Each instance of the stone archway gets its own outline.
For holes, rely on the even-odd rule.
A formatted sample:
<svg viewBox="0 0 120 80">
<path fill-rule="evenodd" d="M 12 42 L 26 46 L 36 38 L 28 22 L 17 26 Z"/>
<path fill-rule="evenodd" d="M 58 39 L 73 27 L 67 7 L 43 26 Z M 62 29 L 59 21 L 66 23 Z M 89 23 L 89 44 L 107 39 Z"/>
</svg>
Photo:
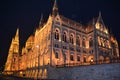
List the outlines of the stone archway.
<svg viewBox="0 0 120 80">
<path fill-rule="evenodd" d="M 100 64 L 104 63 L 104 57 L 102 56 L 99 57 L 99 62 Z"/>
</svg>

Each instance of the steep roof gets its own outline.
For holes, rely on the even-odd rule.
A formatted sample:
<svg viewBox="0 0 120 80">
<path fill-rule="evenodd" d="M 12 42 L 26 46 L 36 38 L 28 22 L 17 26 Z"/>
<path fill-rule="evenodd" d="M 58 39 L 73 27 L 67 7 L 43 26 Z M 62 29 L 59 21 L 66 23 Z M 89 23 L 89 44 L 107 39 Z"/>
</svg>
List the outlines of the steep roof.
<svg viewBox="0 0 120 80">
<path fill-rule="evenodd" d="M 63 24 L 67 26 L 68 24 L 69 26 L 70 27 L 74 29 L 79 29 L 81 31 L 85 32 L 86 27 L 80 23 L 72 20 L 63 16 L 64 15 L 59 15 L 60 18 Z"/>
</svg>

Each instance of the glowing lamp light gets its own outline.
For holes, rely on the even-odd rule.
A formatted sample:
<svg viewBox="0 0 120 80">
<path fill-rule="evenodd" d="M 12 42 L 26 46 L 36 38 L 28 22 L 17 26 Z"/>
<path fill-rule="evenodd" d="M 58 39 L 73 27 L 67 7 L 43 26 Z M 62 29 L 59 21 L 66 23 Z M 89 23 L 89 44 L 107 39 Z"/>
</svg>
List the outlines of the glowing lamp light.
<svg viewBox="0 0 120 80">
<path fill-rule="evenodd" d="M 91 59 L 91 62 L 93 62 L 93 59 Z"/>
<path fill-rule="evenodd" d="M 96 29 L 100 29 L 99 23 L 96 24 Z"/>
<path fill-rule="evenodd" d="M 90 61 L 92 64 L 94 61 L 92 57 Z"/>
<path fill-rule="evenodd" d="M 59 42 L 61 42 L 61 39 L 59 39 Z"/>
<path fill-rule="evenodd" d="M 105 33 L 108 34 L 108 32 L 109 31 L 105 30 Z"/>
<path fill-rule="evenodd" d="M 22 74 L 22 71 L 20 71 L 20 74 Z"/>
<path fill-rule="evenodd" d="M 39 45 L 35 46 L 38 48 L 39 48 Z"/>
</svg>

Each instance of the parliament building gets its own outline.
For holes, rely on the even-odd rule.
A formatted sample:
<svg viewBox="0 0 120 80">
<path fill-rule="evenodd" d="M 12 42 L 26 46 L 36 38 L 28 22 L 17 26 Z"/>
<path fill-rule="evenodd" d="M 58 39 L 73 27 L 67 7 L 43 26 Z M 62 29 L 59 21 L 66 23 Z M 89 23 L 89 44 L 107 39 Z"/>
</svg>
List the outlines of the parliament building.
<svg viewBox="0 0 120 80">
<path fill-rule="evenodd" d="M 118 43 L 115 37 L 111 34 L 110 33 L 108 29 L 105 25 L 102 18 L 101 13 L 95 18 L 94 18 L 90 21 L 89 22 L 87 26 L 84 26 L 84 25 L 73 20 L 67 18 L 62 15 L 58 12 L 58 8 L 55 0 L 52 11 L 49 16 L 47 21 L 43 23 L 42 16 L 38 27 L 35 31 L 33 35 L 29 36 L 29 37 L 26 42 L 24 47 L 20 51 L 19 34 L 19 29 L 17 29 L 15 37 L 12 38 L 11 44 L 8 52 L 8 56 L 6 62 L 4 70 L 4 74 L 13 75 L 13 74 L 19 76 L 29 78 L 35 78 L 44 79 L 49 78 L 49 76 L 50 72 L 48 67 L 56 68 L 63 67 L 68 67 L 66 68 L 77 66 L 83 66 L 101 64 L 107 64 L 112 62 L 116 62 L 119 58 L 119 48 Z"/>
</svg>

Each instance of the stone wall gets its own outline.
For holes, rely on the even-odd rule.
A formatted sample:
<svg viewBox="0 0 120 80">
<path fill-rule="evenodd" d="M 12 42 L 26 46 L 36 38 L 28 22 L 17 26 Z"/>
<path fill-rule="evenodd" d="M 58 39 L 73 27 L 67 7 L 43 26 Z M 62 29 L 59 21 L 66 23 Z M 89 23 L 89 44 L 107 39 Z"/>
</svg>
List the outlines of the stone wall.
<svg viewBox="0 0 120 80">
<path fill-rule="evenodd" d="M 112 64 L 106 64 L 96 65 L 84 66 L 74 67 L 70 67 L 68 68 L 69 67 L 62 68 L 48 67 L 48 77 L 49 79 L 62 80 L 120 80 L 120 63 L 110 63 Z"/>
</svg>

